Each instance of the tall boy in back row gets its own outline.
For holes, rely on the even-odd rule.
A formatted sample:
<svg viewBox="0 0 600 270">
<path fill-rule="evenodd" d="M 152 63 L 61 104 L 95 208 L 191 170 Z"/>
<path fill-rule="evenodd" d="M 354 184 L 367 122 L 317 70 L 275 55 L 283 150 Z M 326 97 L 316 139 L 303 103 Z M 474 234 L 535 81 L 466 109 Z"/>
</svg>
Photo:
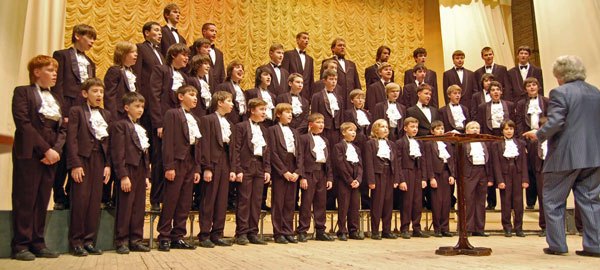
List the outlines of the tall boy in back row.
<svg viewBox="0 0 600 270">
<path fill-rule="evenodd" d="M 505 93 L 505 99 L 516 103 L 522 99 L 526 99 L 527 95 L 526 91 L 524 87 L 524 82 L 527 78 L 532 77 L 536 78 L 538 80 L 539 92 L 544 97 L 544 92 L 542 70 L 538 67 L 534 65 L 529 61 L 532 52 L 530 47 L 526 46 L 520 46 L 517 50 L 517 54 L 518 64 L 508 71 L 511 84 L 511 93 Z"/>
<path fill-rule="evenodd" d="M 317 91 L 321 89 L 313 89 L 314 79 L 314 59 L 306 52 L 309 41 L 309 34 L 306 32 L 301 32 L 296 35 L 296 48 L 285 52 L 281 66 L 281 67 L 289 72 L 289 74 L 297 73 L 301 75 L 304 82 L 302 90 L 302 97 L 309 101 L 310 101 L 315 90 Z"/>
</svg>

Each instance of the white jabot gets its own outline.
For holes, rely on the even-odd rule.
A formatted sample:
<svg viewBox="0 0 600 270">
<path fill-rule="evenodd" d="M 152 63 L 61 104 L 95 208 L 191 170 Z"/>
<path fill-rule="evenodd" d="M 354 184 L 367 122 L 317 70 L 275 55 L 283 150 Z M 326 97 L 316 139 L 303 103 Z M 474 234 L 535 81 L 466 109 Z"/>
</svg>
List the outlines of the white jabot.
<svg viewBox="0 0 600 270">
<path fill-rule="evenodd" d="M 306 59 L 306 54 L 304 53 L 300 53 L 301 50 L 298 48 L 296 48 L 297 51 L 299 55 L 301 62 L 302 67 L 303 71 L 305 69 Z"/>
<path fill-rule="evenodd" d="M 414 158 L 420 157 L 422 156 L 420 146 L 416 139 L 408 137 L 409 145 L 409 156 L 413 157 Z"/>
<path fill-rule="evenodd" d="M 451 157 L 448 151 L 447 150 L 447 146 L 444 142 L 440 141 L 437 141 L 438 150 L 439 154 L 438 157 L 444 161 L 444 163 L 447 163 L 448 159 Z"/>
<path fill-rule="evenodd" d="M 322 137 L 318 135 L 312 135 L 314 143 L 314 148 L 311 150 L 315 153 L 316 157 L 316 162 L 319 163 L 326 163 L 326 159 L 325 152 L 326 144 Z"/>
<path fill-rule="evenodd" d="M 534 98 L 529 100 L 529 104 L 527 114 L 530 115 L 530 124 L 532 129 L 539 129 L 539 117 L 542 112 L 542 111 L 539 105 L 539 101 L 538 98 Z"/>
<path fill-rule="evenodd" d="M 44 118 L 56 121 L 59 121 L 61 117 L 61 113 L 59 104 L 52 94 L 48 91 L 41 91 L 40 86 L 36 85 L 37 90 L 41 98 L 41 104 L 40 108 L 38 112 L 44 116 Z"/>
<path fill-rule="evenodd" d="M 290 153 L 295 154 L 295 140 L 294 135 L 292 131 L 289 126 L 285 126 L 280 123 L 279 122 L 280 127 L 281 127 L 285 142 L 287 152 Z"/>
<path fill-rule="evenodd" d="M 134 129 L 138 137 L 140 145 L 144 151 L 146 150 L 150 147 L 149 138 L 148 138 L 146 130 L 139 124 L 138 123 L 134 123 Z"/>
<path fill-rule="evenodd" d="M 198 139 L 199 140 L 202 137 L 198 124 L 196 120 L 191 113 L 189 113 L 182 109 L 184 112 L 188 128 L 188 132 L 190 145 L 194 145 Z"/>
<path fill-rule="evenodd" d="M 422 106 L 424 105 L 420 102 L 417 102 L 416 106 L 421 110 L 431 124 L 432 118 L 432 116 L 430 108 L 427 106 L 428 107 Z"/>
<path fill-rule="evenodd" d="M 360 110 L 356 110 L 357 118 L 357 122 L 359 126 L 369 126 L 370 124 L 370 122 L 365 112 L 359 109 Z"/>
<path fill-rule="evenodd" d="M 359 161 L 358 153 L 357 152 L 353 144 L 351 143 L 347 143 L 347 147 L 345 155 L 346 155 L 346 161 L 348 161 L 354 163 L 358 163 Z"/>
<path fill-rule="evenodd" d="M 504 157 L 509 158 L 514 158 L 518 156 L 519 154 L 517 146 L 513 139 L 508 139 L 506 140 L 505 141 L 505 148 L 503 154 Z"/>
<path fill-rule="evenodd" d="M 473 164 L 474 165 L 485 165 L 485 154 L 482 143 L 480 142 L 472 142 L 470 143 L 471 149 L 469 155 L 472 156 Z"/>
<path fill-rule="evenodd" d="M 492 128 L 500 128 L 501 124 L 504 119 L 504 113 L 502 103 L 498 103 L 496 104 L 492 102 L 491 107 L 491 116 Z"/>
<path fill-rule="evenodd" d="M 216 112 L 214 113 L 216 113 L 219 120 L 222 138 L 223 143 L 229 143 L 230 141 L 230 137 L 232 133 L 231 129 L 231 125 L 225 117 L 221 116 Z"/>
<path fill-rule="evenodd" d="M 386 140 L 382 139 L 380 139 L 378 140 L 378 144 L 377 157 L 385 159 L 390 160 L 391 152 L 391 150 Z"/>
<path fill-rule="evenodd" d="M 246 112 L 246 102 L 244 94 L 238 83 L 232 82 L 235 90 L 235 101 L 237 102 L 238 106 L 239 113 L 240 115 L 244 115 Z"/>
<path fill-rule="evenodd" d="M 135 87 L 136 79 L 137 79 L 136 76 L 130 69 L 126 68 L 125 71 L 125 73 L 127 80 L 128 85 L 130 92 L 135 92 L 136 90 L 136 85 Z"/>
<path fill-rule="evenodd" d="M 336 111 L 339 111 L 339 106 L 337 98 L 333 92 L 330 92 L 326 91 L 327 98 L 329 102 L 331 113 L 335 116 Z"/>
<path fill-rule="evenodd" d="M 213 64 L 213 67 L 216 63 L 216 53 L 214 48 L 213 50 L 212 46 L 209 51 L 209 55 L 211 60 Z"/>
<path fill-rule="evenodd" d="M 210 107 L 210 105 L 212 98 L 209 84 L 203 80 L 199 78 L 198 78 L 200 85 L 201 89 L 200 90 L 200 96 L 202 99 L 204 103 L 206 108 Z"/>
<path fill-rule="evenodd" d="M 548 152 L 548 141 L 546 140 L 541 143 L 542 155 L 542 159 L 545 160 Z"/>
<path fill-rule="evenodd" d="M 83 53 L 79 53 L 74 49 L 76 54 L 76 58 L 78 66 L 80 78 L 81 78 L 81 83 L 88 79 L 90 75 L 88 73 L 88 67 L 90 66 L 90 62 L 87 59 Z"/>
<path fill-rule="evenodd" d="M 250 125 L 252 134 L 252 138 L 251 141 L 253 145 L 253 154 L 256 156 L 263 156 L 263 148 L 267 145 L 262 131 L 259 124 L 258 123 L 254 123 L 250 120 Z"/>
<path fill-rule="evenodd" d="M 173 69 L 173 77 L 172 90 L 174 91 L 178 91 L 176 90 L 185 84 L 183 76 L 180 72 Z"/>
<path fill-rule="evenodd" d="M 292 114 L 295 116 L 301 115 L 303 111 L 302 104 L 302 103 L 299 96 L 291 95 Z"/>
<path fill-rule="evenodd" d="M 270 93 L 266 90 L 260 89 L 260 95 L 263 100 L 267 103 L 267 107 L 266 114 L 267 119 L 272 120 L 273 120 L 273 111 L 275 107 L 272 99 Z"/>
<path fill-rule="evenodd" d="M 98 109 L 91 109 L 88 104 L 88 108 L 90 109 L 90 121 L 92 129 L 94 132 L 94 136 L 97 140 L 101 140 L 109 135 L 108 132 L 108 125 Z"/>
<path fill-rule="evenodd" d="M 386 114 L 389 120 L 390 127 L 393 128 L 397 128 L 398 126 L 398 120 L 402 118 L 402 116 L 399 111 L 396 105 L 396 103 L 390 104 L 388 102 L 388 107 L 386 111 Z"/>
<path fill-rule="evenodd" d="M 454 105 L 450 104 L 450 108 L 452 115 L 453 116 L 456 128 L 462 129 L 463 127 L 464 129 L 464 122 L 466 119 L 466 118 L 463 111 L 461 106 L 459 105 Z"/>
</svg>

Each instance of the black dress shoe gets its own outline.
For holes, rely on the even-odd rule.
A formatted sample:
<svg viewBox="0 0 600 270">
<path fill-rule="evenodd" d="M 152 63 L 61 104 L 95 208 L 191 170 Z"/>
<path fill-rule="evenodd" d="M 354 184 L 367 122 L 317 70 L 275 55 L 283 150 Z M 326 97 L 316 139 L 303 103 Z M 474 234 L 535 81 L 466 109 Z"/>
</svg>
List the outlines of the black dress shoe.
<svg viewBox="0 0 600 270">
<path fill-rule="evenodd" d="M 511 230 L 505 230 L 504 232 L 504 236 L 507 237 L 512 237 L 512 233 Z"/>
<path fill-rule="evenodd" d="M 439 238 L 443 237 L 442 233 L 440 232 L 434 232 L 433 236 L 437 238 Z"/>
<path fill-rule="evenodd" d="M 133 252 L 150 252 L 150 248 L 147 246 L 140 243 L 129 244 L 129 250 Z"/>
<path fill-rule="evenodd" d="M 347 241 L 348 239 L 347 235 L 344 233 L 340 234 L 337 236 L 337 238 L 338 240 L 343 241 Z"/>
<path fill-rule="evenodd" d="M 487 205 L 486 210 L 495 210 L 495 206 L 488 206 Z"/>
<path fill-rule="evenodd" d="M 210 240 L 217 246 L 223 246 L 223 247 L 227 246 L 231 246 L 234 244 L 229 241 L 225 240 L 221 238 L 214 240 Z"/>
<path fill-rule="evenodd" d="M 575 254 L 581 256 L 594 257 L 600 257 L 600 253 L 593 252 L 582 250 L 578 250 L 574 252 L 577 253 Z"/>
<path fill-rule="evenodd" d="M 246 235 L 240 235 L 235 238 L 235 244 L 240 245 L 246 245 L 250 242 L 249 241 Z"/>
<path fill-rule="evenodd" d="M 172 249 L 180 249 L 195 250 L 196 248 L 196 246 L 192 244 L 188 243 L 182 239 L 179 240 L 171 242 L 170 247 Z"/>
<path fill-rule="evenodd" d="M 418 230 L 419 231 L 413 231 L 412 236 L 414 237 L 425 238 L 429 238 L 430 236 L 426 234 L 425 235 L 422 231 Z"/>
<path fill-rule="evenodd" d="M 334 239 L 326 233 L 324 232 L 317 232 L 316 237 L 315 239 L 319 241 L 334 241 Z"/>
<path fill-rule="evenodd" d="M 63 203 L 55 203 L 53 209 L 56 210 L 65 210 L 67 209 L 65 204 Z"/>
<path fill-rule="evenodd" d="M 538 235 L 540 237 L 546 237 L 546 230 L 541 230 Z"/>
<path fill-rule="evenodd" d="M 392 233 L 382 233 L 382 238 L 387 239 L 397 239 L 397 236 Z"/>
<path fill-rule="evenodd" d="M 307 242 L 307 234 L 305 233 L 299 233 L 297 239 L 298 237 L 298 241 L 301 242 Z"/>
<path fill-rule="evenodd" d="M 88 252 L 81 246 L 77 246 L 73 248 L 73 255 L 79 257 L 81 257 L 88 256 Z"/>
<path fill-rule="evenodd" d="M 489 234 L 488 234 L 484 232 L 474 232 L 473 231 L 472 236 L 483 237 L 489 237 Z"/>
<path fill-rule="evenodd" d="M 527 204 L 526 209 L 530 210 L 534 209 L 534 205 L 528 205 Z"/>
<path fill-rule="evenodd" d="M 160 240 L 159 242 L 158 251 L 163 251 L 167 252 L 170 251 L 170 241 L 166 240 Z"/>
<path fill-rule="evenodd" d="M 443 233 L 442 231 L 442 236 L 447 237 L 453 237 L 453 234 L 449 232 L 445 231 Z"/>
<path fill-rule="evenodd" d="M 36 256 L 27 249 L 24 249 L 14 254 L 13 257 L 14 259 L 22 261 L 31 261 L 35 260 Z"/>
<path fill-rule="evenodd" d="M 38 251 L 33 251 L 33 253 L 36 257 L 45 258 L 57 258 L 59 257 L 59 253 L 51 250 L 47 248 L 44 248 Z"/>
<path fill-rule="evenodd" d="M 150 210 L 156 212 L 157 212 L 161 211 L 160 204 L 161 203 L 153 203 L 152 205 L 151 203 L 151 207 Z"/>
<path fill-rule="evenodd" d="M 248 239 L 251 244 L 262 245 L 267 245 L 267 243 L 263 240 L 259 238 L 255 235 L 251 235 L 247 237 L 249 238 Z"/>
<path fill-rule="evenodd" d="M 376 240 L 380 240 L 382 239 L 381 234 L 377 232 L 373 232 L 371 235 L 371 239 Z"/>
<path fill-rule="evenodd" d="M 519 230 L 515 232 L 515 235 L 518 237 L 525 237 L 525 235 L 523 231 L 521 230 Z"/>
<path fill-rule="evenodd" d="M 205 248 L 214 248 L 215 246 L 215 245 L 211 240 L 207 239 L 199 242 L 199 246 Z"/>
<path fill-rule="evenodd" d="M 277 237 L 276 237 L 274 241 L 275 243 L 282 244 L 288 244 L 289 242 L 286 238 L 285 236 L 281 235 Z"/>
<path fill-rule="evenodd" d="M 289 243 L 292 243 L 297 244 L 298 242 L 293 235 L 286 235 L 285 238 Z"/>
<path fill-rule="evenodd" d="M 562 252 L 553 250 L 549 248 L 543 248 L 543 252 L 546 254 L 551 255 L 564 255 L 568 253 L 566 252 Z"/>
<path fill-rule="evenodd" d="M 116 253 L 119 254 L 128 254 L 130 253 L 130 249 L 126 246 L 125 245 L 121 245 L 116 248 Z"/>
<path fill-rule="evenodd" d="M 110 201 L 103 203 L 102 208 L 103 209 L 108 210 L 113 209 L 115 208 L 113 202 L 111 201 Z"/>
<path fill-rule="evenodd" d="M 401 232 L 400 237 L 404 239 L 410 239 L 411 237 L 411 235 L 407 232 L 409 231 L 404 231 L 406 232 Z"/>
<path fill-rule="evenodd" d="M 364 236 L 361 235 L 357 232 L 352 232 L 349 234 L 349 238 L 351 239 L 358 240 L 364 240 Z"/>
<path fill-rule="evenodd" d="M 84 245 L 84 249 L 91 255 L 102 255 L 103 253 L 103 251 L 102 250 L 95 247 L 91 244 L 87 244 L 89 245 Z"/>
</svg>

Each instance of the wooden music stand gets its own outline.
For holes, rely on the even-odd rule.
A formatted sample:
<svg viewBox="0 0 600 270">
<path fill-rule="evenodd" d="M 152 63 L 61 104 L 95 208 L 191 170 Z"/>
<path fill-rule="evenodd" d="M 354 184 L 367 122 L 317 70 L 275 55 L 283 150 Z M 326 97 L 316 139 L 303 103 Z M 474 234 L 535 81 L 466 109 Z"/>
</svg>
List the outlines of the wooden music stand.
<svg viewBox="0 0 600 270">
<path fill-rule="evenodd" d="M 437 136 L 425 136 L 416 138 L 417 140 L 430 141 L 442 141 L 452 143 L 456 145 L 456 156 L 458 161 L 456 182 L 458 189 L 458 224 L 459 240 L 456 246 L 451 246 L 439 247 L 434 253 L 438 255 L 451 256 L 459 255 L 480 256 L 490 256 L 493 249 L 484 247 L 473 247 L 468 240 L 466 225 L 466 207 L 464 191 L 464 185 L 463 170 L 465 162 L 464 157 L 463 143 L 490 141 L 498 141 L 503 139 L 501 137 L 483 134 L 464 134 L 446 133 L 448 134 Z"/>
<path fill-rule="evenodd" d="M 13 139 L 13 137 L 6 135 L 0 134 L 0 153 L 8 153 L 12 151 Z"/>
</svg>

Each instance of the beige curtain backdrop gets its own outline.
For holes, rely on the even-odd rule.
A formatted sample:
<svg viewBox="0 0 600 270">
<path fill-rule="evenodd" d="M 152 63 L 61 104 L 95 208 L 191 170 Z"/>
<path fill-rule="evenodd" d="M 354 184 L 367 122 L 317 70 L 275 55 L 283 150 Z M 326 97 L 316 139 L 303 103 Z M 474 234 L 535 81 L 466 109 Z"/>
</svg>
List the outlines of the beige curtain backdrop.
<svg viewBox="0 0 600 270">
<path fill-rule="evenodd" d="M 451 54 L 456 50 L 462 50 L 466 55 L 464 67 L 474 71 L 483 65 L 483 61 L 480 53 L 482 48 L 486 46 L 493 48 L 495 55 L 495 62 L 499 64 L 505 65 L 509 68 L 513 67 L 514 63 L 512 51 L 512 28 L 510 6 L 510 0 L 440 0 L 440 4 L 439 8 L 442 34 L 444 65 L 446 71 L 453 66 Z M 442 76 L 441 72 L 438 76 Z"/>
<path fill-rule="evenodd" d="M 569 54 L 576 55 L 581 57 L 587 69 L 587 77 L 586 81 L 600 88 L 600 1 L 594 0 L 579 0 L 575 1 L 569 0 L 534 0 L 534 7 L 537 30 L 541 64 L 545 78 L 544 85 L 546 89 L 553 89 L 558 85 L 552 74 L 552 65 L 555 59 L 559 56 Z"/>
<path fill-rule="evenodd" d="M 0 83 L 1 87 L 0 100 L 0 133 L 14 136 L 14 124 L 11 111 L 11 103 L 14 86 L 28 84 L 27 62 L 34 56 L 40 54 L 50 54 L 55 50 L 62 48 L 63 44 L 65 0 L 9 0 L 0 2 L 0 49 L 4 52 L 0 73 Z M 11 209 L 12 167 L 11 153 L 0 154 L 0 210 Z"/>
</svg>

